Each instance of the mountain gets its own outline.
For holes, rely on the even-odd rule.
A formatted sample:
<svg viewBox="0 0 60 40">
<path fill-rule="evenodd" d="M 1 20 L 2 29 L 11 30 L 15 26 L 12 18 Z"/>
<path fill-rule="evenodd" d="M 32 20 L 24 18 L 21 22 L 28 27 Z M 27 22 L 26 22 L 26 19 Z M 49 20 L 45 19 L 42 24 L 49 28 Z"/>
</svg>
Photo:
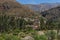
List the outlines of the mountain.
<svg viewBox="0 0 60 40">
<path fill-rule="evenodd" d="M 40 4 L 28 4 L 24 5 L 26 6 L 35 11 L 36 11 L 40 12 L 45 11 L 58 6 L 60 5 L 60 3 L 42 3 Z"/>
<path fill-rule="evenodd" d="M 41 11 L 42 16 L 50 20 L 56 20 L 60 19 L 60 6 L 53 8 L 49 10 L 42 12 Z"/>
<path fill-rule="evenodd" d="M 4 14 L 9 15 L 20 16 L 24 16 L 24 17 L 36 15 L 34 14 L 36 13 L 25 6 L 17 2 L 15 1 L 17 0 L 1 0 L 0 3 L 0 13 L 6 13 Z"/>
<path fill-rule="evenodd" d="M 0 2 L 11 1 L 16 2 L 16 0 L 0 0 Z"/>
</svg>

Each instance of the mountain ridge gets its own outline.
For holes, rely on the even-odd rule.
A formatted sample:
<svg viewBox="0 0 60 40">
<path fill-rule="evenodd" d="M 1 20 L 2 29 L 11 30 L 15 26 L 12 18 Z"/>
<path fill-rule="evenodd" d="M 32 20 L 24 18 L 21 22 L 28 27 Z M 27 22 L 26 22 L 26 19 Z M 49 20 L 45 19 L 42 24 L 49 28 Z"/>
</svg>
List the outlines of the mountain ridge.
<svg viewBox="0 0 60 40">
<path fill-rule="evenodd" d="M 25 4 L 25 6 L 26 6 L 35 11 L 36 11 L 40 12 L 45 11 L 58 6 L 60 5 L 60 3 L 42 3 L 40 4 Z"/>
<path fill-rule="evenodd" d="M 54 20 L 52 21 L 60 19 L 60 6 L 53 8 L 43 12 L 41 12 L 42 16 L 48 19 L 49 20 Z"/>
<path fill-rule="evenodd" d="M 32 10 L 31 10 L 25 6 L 17 2 L 18 1 L 15 2 L 11 0 L 9 1 L 5 0 L 7 1 L 2 1 L 2 4 L 0 0 L 0 12 L 4 12 L 8 15 L 13 15 L 16 16 L 14 15 L 19 16 L 31 16 L 35 15 L 35 12 Z"/>
</svg>

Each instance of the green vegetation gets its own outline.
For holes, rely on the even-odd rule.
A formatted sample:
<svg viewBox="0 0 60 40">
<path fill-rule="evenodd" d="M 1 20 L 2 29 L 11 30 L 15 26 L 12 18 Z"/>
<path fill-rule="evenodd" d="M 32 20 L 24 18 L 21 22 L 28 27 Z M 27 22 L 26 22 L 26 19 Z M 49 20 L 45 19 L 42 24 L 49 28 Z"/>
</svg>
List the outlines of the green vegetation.
<svg viewBox="0 0 60 40">
<path fill-rule="evenodd" d="M 37 12 L 35 12 L 31 10 L 28 7 L 25 7 L 24 5 L 19 4 L 18 2 L 13 2 L 13 1 L 3 1 L 2 0 L 0 1 L 0 40 L 23 40 L 24 39 L 24 40 L 60 40 L 60 15 L 59 14 L 60 14 L 59 10 L 60 11 L 59 9 L 60 9 L 60 7 L 55 8 L 48 10 L 41 13 L 37 11 Z M 41 15 L 43 15 L 41 16 Z M 2 1 L 2 2 L 1 2 Z M 51 11 L 50 10 L 51 10 Z M 57 11 L 56 11 L 57 10 Z M 43 16 L 43 17 L 42 17 Z"/>
<path fill-rule="evenodd" d="M 59 37 L 59 35 L 58 34 L 60 33 L 59 30 L 60 28 L 59 25 L 60 24 L 59 21 L 50 21 L 45 19 L 43 17 L 39 17 L 38 20 L 40 23 L 39 25 L 41 25 L 37 28 L 37 30 L 36 29 L 35 30 L 33 26 L 31 27 L 31 25 L 34 25 L 34 23 L 35 21 L 34 22 L 30 20 L 31 18 L 25 20 L 23 17 L 9 16 L 4 14 L 4 15 L 0 15 L 0 40 L 22 40 L 22 38 L 25 38 L 26 36 L 31 36 L 34 40 L 54 40 L 57 39 L 56 37 Z M 40 35 L 38 34 L 39 31 L 42 31 L 43 32 L 42 35 Z M 56 30 L 56 31 L 53 31 L 53 30 Z M 35 20 L 35 18 L 33 18 Z M 44 21 L 46 21 L 45 23 Z M 44 32 L 43 30 L 45 30 Z M 58 36 L 56 36 L 57 34 Z M 50 31 L 48 32 L 48 31 Z M 57 33 L 56 32 L 57 31 Z M 43 33 L 45 33 L 43 34 Z M 41 32 L 40 32 L 41 33 Z M 59 39 L 59 38 L 58 39 Z"/>
</svg>

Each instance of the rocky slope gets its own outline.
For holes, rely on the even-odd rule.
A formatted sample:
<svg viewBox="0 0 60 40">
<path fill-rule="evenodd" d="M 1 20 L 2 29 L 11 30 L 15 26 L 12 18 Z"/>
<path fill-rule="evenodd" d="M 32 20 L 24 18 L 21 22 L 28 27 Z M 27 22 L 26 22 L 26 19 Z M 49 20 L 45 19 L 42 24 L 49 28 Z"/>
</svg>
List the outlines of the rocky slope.
<svg viewBox="0 0 60 40">
<path fill-rule="evenodd" d="M 48 19 L 52 20 L 56 20 L 60 19 L 60 6 L 53 8 L 49 10 L 42 12 L 41 11 L 42 16 L 43 16 Z"/>
<path fill-rule="evenodd" d="M 25 6 L 22 5 L 14 0 L 1 0 L 0 3 L 0 12 L 5 13 L 8 15 L 21 16 L 26 16 L 24 17 L 31 16 L 35 15 L 35 12 L 34 12 Z"/>
<path fill-rule="evenodd" d="M 28 4 L 24 5 L 26 6 L 35 11 L 36 11 L 40 12 L 45 11 L 58 6 L 60 5 L 60 3 L 42 3 L 40 4 Z"/>
</svg>

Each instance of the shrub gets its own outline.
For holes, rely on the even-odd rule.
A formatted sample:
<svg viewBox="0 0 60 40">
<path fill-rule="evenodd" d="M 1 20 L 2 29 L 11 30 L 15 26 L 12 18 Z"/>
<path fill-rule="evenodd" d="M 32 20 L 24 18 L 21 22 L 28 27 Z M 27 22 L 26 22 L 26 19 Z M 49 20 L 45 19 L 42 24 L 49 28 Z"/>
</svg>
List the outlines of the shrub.
<svg viewBox="0 0 60 40">
<path fill-rule="evenodd" d="M 49 31 L 48 30 L 46 34 L 48 38 L 48 40 L 54 40 L 56 35 L 56 32 L 52 30 Z"/>
<path fill-rule="evenodd" d="M 47 40 L 47 39 L 46 35 L 40 35 L 36 33 L 33 35 L 34 40 L 35 39 L 36 40 Z"/>
<path fill-rule="evenodd" d="M 5 33 L 7 34 L 1 34 L 0 36 L 0 40 L 19 40 L 21 39 L 17 37 L 19 36 L 9 34 Z"/>
</svg>

